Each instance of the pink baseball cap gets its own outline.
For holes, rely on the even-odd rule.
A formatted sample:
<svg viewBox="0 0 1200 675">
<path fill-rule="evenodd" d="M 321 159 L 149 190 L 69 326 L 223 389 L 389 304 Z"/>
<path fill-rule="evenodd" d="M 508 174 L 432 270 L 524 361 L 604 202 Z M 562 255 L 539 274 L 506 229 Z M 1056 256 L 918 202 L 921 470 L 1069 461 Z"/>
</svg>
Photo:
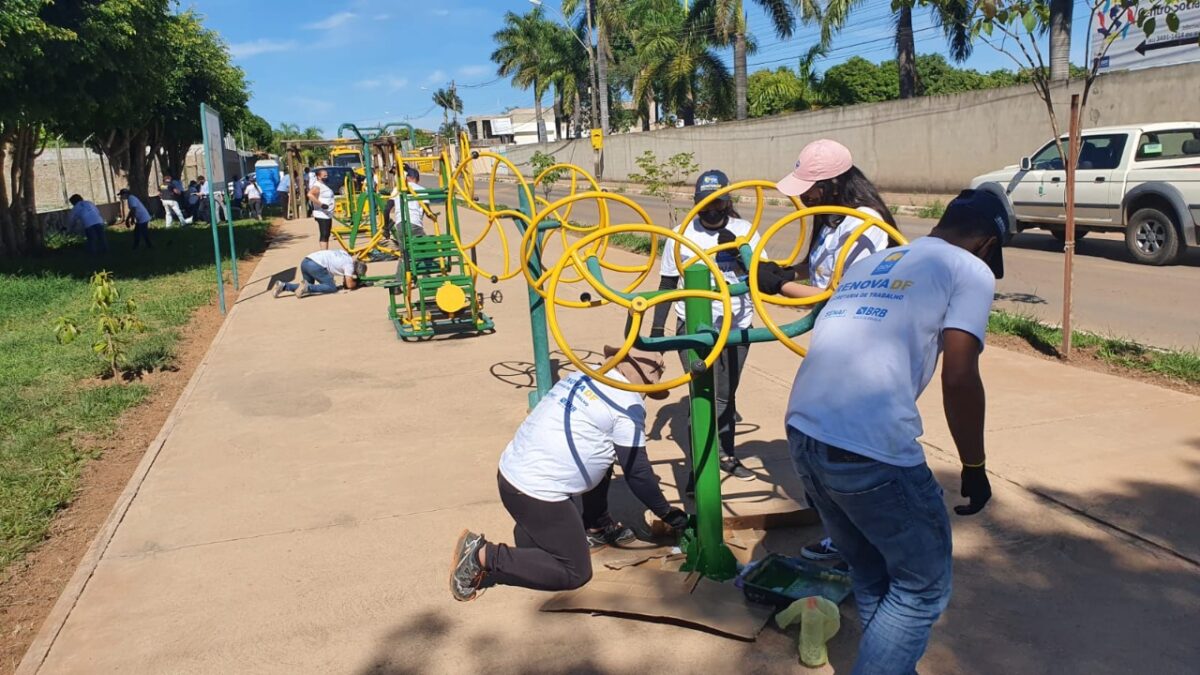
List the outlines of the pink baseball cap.
<svg viewBox="0 0 1200 675">
<path fill-rule="evenodd" d="M 792 172 L 777 182 L 777 189 L 786 196 L 796 197 L 810 189 L 816 182 L 833 178 L 840 175 L 853 167 L 853 160 L 849 149 L 834 140 L 820 139 L 810 143 L 803 148 Z"/>
</svg>

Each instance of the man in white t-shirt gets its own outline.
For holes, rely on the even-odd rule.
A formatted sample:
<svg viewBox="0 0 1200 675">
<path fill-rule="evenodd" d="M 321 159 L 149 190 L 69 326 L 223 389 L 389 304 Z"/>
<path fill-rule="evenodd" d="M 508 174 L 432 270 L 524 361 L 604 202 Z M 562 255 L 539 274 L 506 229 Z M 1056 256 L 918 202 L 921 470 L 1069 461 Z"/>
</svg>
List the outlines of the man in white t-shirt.
<svg viewBox="0 0 1200 675">
<path fill-rule="evenodd" d="M 294 292 L 297 298 L 320 294 L 336 293 L 339 289 L 335 281 L 334 276 L 343 276 L 347 290 L 353 290 L 360 284 L 367 271 L 367 264 L 354 258 L 344 251 L 323 249 L 310 254 L 301 262 L 300 269 L 303 281 L 299 283 L 289 283 L 279 282 L 275 289 L 275 297 Z"/>
<path fill-rule="evenodd" d="M 263 190 L 257 182 L 256 176 L 252 174 L 246 177 L 244 188 L 244 192 L 248 205 L 248 210 L 256 221 L 262 221 Z"/>
<path fill-rule="evenodd" d="M 425 190 L 419 183 L 420 175 L 417 169 L 406 164 L 404 168 L 405 178 L 405 185 L 399 186 L 393 199 L 392 212 L 393 223 L 402 224 L 403 216 L 402 207 L 407 201 L 407 212 L 412 234 L 416 236 L 426 236 L 423 226 L 424 210 L 421 202 L 413 197 L 413 193 L 407 190 L 419 192 Z M 405 195 L 408 199 L 402 199 L 401 195 Z"/>
<path fill-rule="evenodd" d="M 978 366 L 997 278 L 1003 275 L 1002 246 L 1007 237 L 1006 207 L 991 193 L 967 190 L 954 199 L 931 234 L 908 245 L 875 253 L 848 270 L 817 320 L 808 354 L 795 377 L 786 417 L 788 439 L 795 467 L 831 538 L 850 567 L 863 633 L 857 662 L 882 673 L 912 673 L 926 647 L 932 625 L 948 603 L 951 589 L 951 535 L 940 487 L 926 463 L 918 439 L 923 430 L 916 402 L 942 358 L 942 390 L 947 421 L 963 464 L 961 493 L 970 503 L 954 507 L 959 516 L 980 511 L 992 495 L 984 466 L 984 390 Z"/>
<path fill-rule="evenodd" d="M 451 594 L 459 601 L 473 600 L 482 586 L 500 584 L 542 590 L 565 590 L 581 587 L 591 579 L 590 539 L 615 543 L 633 538 L 622 536 L 626 528 L 611 520 L 607 511 L 607 490 L 613 464 L 619 463 L 631 491 L 657 516 L 677 530 L 688 524 L 687 513 L 669 506 L 646 457 L 644 430 L 646 413 L 642 395 L 606 385 L 576 372 L 556 384 L 526 418 L 500 457 L 498 479 L 501 501 L 515 521 L 515 546 L 488 542 L 482 535 L 463 530 L 455 547 L 450 578 Z M 639 351 L 631 353 L 608 374 L 613 380 L 652 385 L 660 380 L 664 366 L 660 354 Z M 571 502 L 574 496 L 582 497 L 583 513 Z M 611 359 L 618 350 L 606 346 L 605 357 Z"/>
<path fill-rule="evenodd" d="M 719 465 L 725 473 L 742 480 L 752 480 L 756 477 L 737 457 L 735 443 L 735 428 L 738 417 L 736 406 L 736 394 L 749 350 L 749 344 L 727 345 L 713 365 L 717 424 L 720 449 Z M 684 229 L 683 236 L 703 251 L 747 237 L 751 249 L 756 247 L 760 239 L 750 222 L 738 217 L 729 194 L 712 200 Z M 696 256 L 694 251 L 670 238 L 665 244 L 661 258 L 659 290 L 672 290 L 682 287 L 681 272 L 676 263 L 676 248 L 684 264 Z M 748 271 L 737 249 L 730 248 L 715 252 L 714 261 L 729 285 L 747 281 Z M 694 188 L 694 200 L 697 204 L 730 184 L 727 176 L 719 170 L 709 170 L 700 175 Z M 731 297 L 732 329 L 750 329 L 754 316 L 753 304 L 747 294 Z M 650 336 L 664 336 L 668 305 L 660 304 L 655 308 Z M 676 334 L 685 333 L 685 306 L 682 300 L 674 303 L 676 318 Z M 714 300 L 712 304 L 712 326 L 717 328 L 722 320 L 723 304 Z M 690 493 L 694 485 L 690 480 L 686 491 Z M 681 361 L 686 361 L 686 352 L 680 352 Z M 692 264 L 704 266 L 701 261 Z"/>
</svg>

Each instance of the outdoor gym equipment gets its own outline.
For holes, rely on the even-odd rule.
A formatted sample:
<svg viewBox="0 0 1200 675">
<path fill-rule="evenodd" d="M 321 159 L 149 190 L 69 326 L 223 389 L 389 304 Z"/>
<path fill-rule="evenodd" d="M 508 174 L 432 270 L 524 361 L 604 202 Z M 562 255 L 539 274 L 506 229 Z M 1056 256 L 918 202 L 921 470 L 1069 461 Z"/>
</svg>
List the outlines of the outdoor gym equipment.
<svg viewBox="0 0 1200 675">
<path fill-rule="evenodd" d="M 725 346 L 781 340 L 799 356 L 805 353 L 792 339 L 812 329 L 820 310 L 840 281 L 847 258 L 857 238 L 872 226 L 882 228 L 894 241 L 905 245 L 906 239 L 892 226 L 867 214 L 839 207 L 812 207 L 791 213 L 770 226 L 752 251 L 745 236 L 704 251 L 678 233 L 651 225 L 620 225 L 587 234 L 572 244 L 553 267 L 546 282 L 547 318 L 550 331 L 562 352 L 580 371 L 601 382 L 625 390 L 651 394 L 688 383 L 690 389 L 692 462 L 695 490 L 695 516 L 679 542 L 687 556 L 685 568 L 722 581 L 736 575 L 736 560 L 724 543 L 716 426 L 713 364 Z M 823 214 L 852 215 L 863 220 L 838 253 L 830 288 L 814 297 L 799 299 L 766 297 L 757 289 L 758 269 L 769 241 L 790 223 L 801 222 L 800 243 L 804 240 L 806 219 Z M 604 280 L 604 266 L 594 252 L 598 239 L 618 233 L 637 233 L 668 238 L 695 254 L 679 267 L 685 284 L 682 289 L 633 292 L 615 288 Z M 583 361 L 567 341 L 559 325 L 556 308 L 579 306 L 573 298 L 559 298 L 559 288 L 568 269 L 580 276 L 601 297 L 587 306 L 598 306 L 607 302 L 624 308 L 628 314 L 620 350 L 597 368 Z M 606 376 L 634 347 L 655 352 L 682 351 L 689 366 L 681 376 L 653 384 L 632 384 Z M 659 303 L 684 300 L 686 333 L 674 336 L 644 337 L 639 333 L 646 312 Z M 731 298 L 748 293 L 766 328 L 731 329 Z M 713 260 L 716 253 L 728 249 L 735 250 L 747 272 L 746 279 L 730 285 Z M 813 310 L 804 316 L 780 325 L 766 312 L 766 304 L 795 307 L 808 305 Z M 721 325 L 713 327 L 712 302 L 721 302 Z M 799 242 L 790 254 L 792 260 L 799 256 Z M 657 254 L 657 247 L 650 247 L 650 263 Z M 547 216 L 554 210 L 548 207 L 539 216 Z"/>
</svg>

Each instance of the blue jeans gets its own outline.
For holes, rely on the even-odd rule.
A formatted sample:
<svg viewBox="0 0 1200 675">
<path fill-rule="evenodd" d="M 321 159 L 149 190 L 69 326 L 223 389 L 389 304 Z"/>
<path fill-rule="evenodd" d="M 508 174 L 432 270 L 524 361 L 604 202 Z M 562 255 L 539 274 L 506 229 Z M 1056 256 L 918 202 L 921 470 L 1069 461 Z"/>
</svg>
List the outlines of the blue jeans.
<svg viewBox="0 0 1200 675">
<path fill-rule="evenodd" d="M 947 605 L 951 594 L 952 547 L 949 521 L 942 498 L 942 489 L 926 464 L 906 468 L 887 464 L 829 446 L 789 426 L 787 434 L 794 465 L 833 542 L 849 565 L 863 633 L 853 674 L 858 675 L 908 675 L 915 672 L 915 666 L 926 649 L 932 626 Z"/>
<path fill-rule="evenodd" d="M 301 263 L 300 270 L 302 277 L 307 285 L 309 294 L 318 294 L 335 293 L 339 290 L 331 273 L 323 266 L 306 257 Z M 286 291 L 295 291 L 299 284 L 288 283 L 283 285 Z"/>
<path fill-rule="evenodd" d="M 105 228 L 102 224 L 84 228 L 84 232 L 86 239 L 86 249 L 90 254 L 97 255 L 108 251 L 106 240 Z"/>
</svg>

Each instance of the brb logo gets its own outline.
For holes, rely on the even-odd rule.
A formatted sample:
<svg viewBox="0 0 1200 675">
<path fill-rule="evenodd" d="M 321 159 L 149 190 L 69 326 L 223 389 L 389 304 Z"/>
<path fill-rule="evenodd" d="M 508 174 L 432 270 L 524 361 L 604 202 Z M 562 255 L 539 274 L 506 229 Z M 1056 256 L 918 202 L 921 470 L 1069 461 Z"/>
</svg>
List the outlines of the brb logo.
<svg viewBox="0 0 1200 675">
<path fill-rule="evenodd" d="M 881 275 L 889 273 L 896 264 L 903 258 L 907 251 L 896 251 L 887 255 L 883 260 L 871 273 L 872 276 Z"/>
<path fill-rule="evenodd" d="M 888 310 L 884 308 L 872 306 L 861 306 L 855 311 L 855 316 L 876 320 L 886 317 Z"/>
</svg>

